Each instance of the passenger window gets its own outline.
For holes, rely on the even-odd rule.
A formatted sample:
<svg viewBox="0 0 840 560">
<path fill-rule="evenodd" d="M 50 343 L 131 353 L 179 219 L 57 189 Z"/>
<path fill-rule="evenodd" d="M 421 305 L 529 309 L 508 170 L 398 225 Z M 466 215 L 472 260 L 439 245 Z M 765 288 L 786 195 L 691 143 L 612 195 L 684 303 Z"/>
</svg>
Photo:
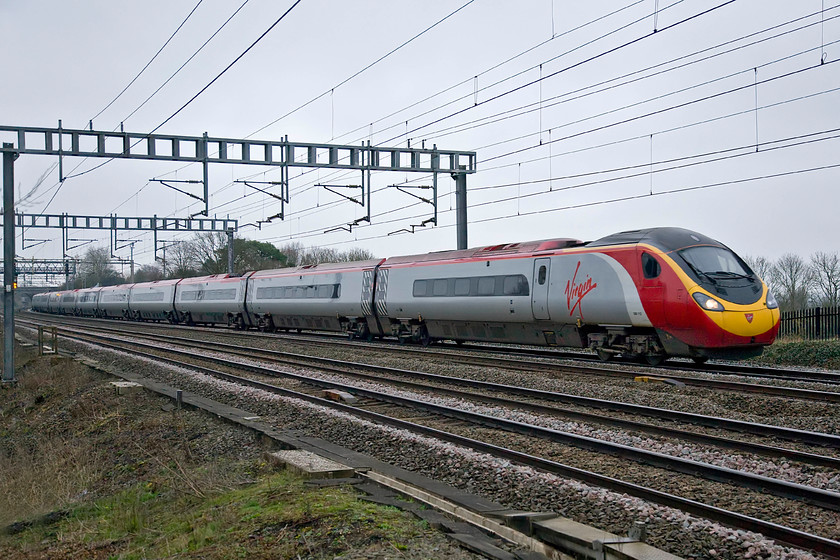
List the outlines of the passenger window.
<svg viewBox="0 0 840 560">
<path fill-rule="evenodd" d="M 546 281 L 547 277 L 547 268 L 545 265 L 541 265 L 538 271 L 538 284 L 540 285 L 544 285 Z"/>
<path fill-rule="evenodd" d="M 494 295 L 495 291 L 495 277 L 490 276 L 486 277 L 480 277 L 478 283 L 478 295 L 483 296 Z"/>
<path fill-rule="evenodd" d="M 421 297 L 426 296 L 427 290 L 427 280 L 415 280 L 413 288 L 413 297 Z"/>
<path fill-rule="evenodd" d="M 660 265 L 656 259 L 647 253 L 642 253 L 642 263 L 643 273 L 645 278 L 650 279 L 656 278 L 660 275 L 661 271 Z"/>
<path fill-rule="evenodd" d="M 470 290 L 470 278 L 459 278 L 455 280 L 455 296 L 469 296 Z"/>
<path fill-rule="evenodd" d="M 447 296 L 447 289 L 448 283 L 447 279 L 435 279 L 433 283 L 433 296 Z"/>
<path fill-rule="evenodd" d="M 509 276 L 506 276 L 504 280 L 504 295 L 528 295 L 528 289 L 527 282 L 524 276 L 520 275 L 513 275 Z"/>
</svg>

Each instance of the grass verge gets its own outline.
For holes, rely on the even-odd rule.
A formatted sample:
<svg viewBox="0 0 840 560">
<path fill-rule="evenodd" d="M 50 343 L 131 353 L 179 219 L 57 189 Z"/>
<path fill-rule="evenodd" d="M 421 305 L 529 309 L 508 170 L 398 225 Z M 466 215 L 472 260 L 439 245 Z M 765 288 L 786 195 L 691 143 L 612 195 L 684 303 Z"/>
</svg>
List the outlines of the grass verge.
<svg viewBox="0 0 840 560">
<path fill-rule="evenodd" d="M 762 354 L 753 361 L 757 363 L 777 365 L 789 365 L 809 367 L 815 367 L 840 370 L 840 340 L 830 340 L 814 341 L 783 339 L 766 348 Z"/>
<path fill-rule="evenodd" d="M 466 553 L 408 513 L 363 501 L 353 487 L 311 487 L 290 473 L 270 471 L 262 460 L 262 450 L 251 433 L 194 410 L 172 410 L 169 400 L 141 390 L 120 397 L 108 383 L 114 379 L 66 358 L 39 358 L 28 348 L 19 349 L 18 383 L 0 392 L 0 558 L 15 560 L 25 558 L 75 559 L 80 558 L 412 558 L 467 557 Z"/>
</svg>

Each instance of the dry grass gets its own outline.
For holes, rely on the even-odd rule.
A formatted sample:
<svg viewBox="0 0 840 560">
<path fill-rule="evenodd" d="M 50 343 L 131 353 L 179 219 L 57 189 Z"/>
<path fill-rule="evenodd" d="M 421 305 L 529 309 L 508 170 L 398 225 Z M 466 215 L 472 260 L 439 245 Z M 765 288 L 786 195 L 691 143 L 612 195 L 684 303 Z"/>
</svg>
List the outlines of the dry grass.
<svg viewBox="0 0 840 560">
<path fill-rule="evenodd" d="M 108 384 L 111 378 L 66 359 L 33 357 L 20 354 L 26 364 L 18 370 L 20 382 L 0 395 L 0 559 L 44 558 L 74 560 L 81 558 L 316 558 L 352 557 L 463 558 L 467 556 L 414 518 L 395 510 L 360 501 L 352 488 L 312 488 L 287 473 L 267 473 L 253 436 L 196 411 L 161 410 L 168 400 L 142 391 L 119 397 Z"/>
</svg>

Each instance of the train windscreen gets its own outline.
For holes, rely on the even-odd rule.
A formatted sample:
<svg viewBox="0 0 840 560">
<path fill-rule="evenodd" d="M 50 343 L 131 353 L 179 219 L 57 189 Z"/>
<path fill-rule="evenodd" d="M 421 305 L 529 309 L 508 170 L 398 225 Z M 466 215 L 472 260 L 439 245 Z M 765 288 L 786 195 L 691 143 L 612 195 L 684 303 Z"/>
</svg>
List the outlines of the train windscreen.
<svg viewBox="0 0 840 560">
<path fill-rule="evenodd" d="M 700 247 L 694 247 L 682 250 L 680 254 L 685 261 L 695 270 L 704 275 L 733 276 L 736 277 L 751 277 L 753 273 L 730 251 L 721 247 L 705 246 Z"/>
</svg>

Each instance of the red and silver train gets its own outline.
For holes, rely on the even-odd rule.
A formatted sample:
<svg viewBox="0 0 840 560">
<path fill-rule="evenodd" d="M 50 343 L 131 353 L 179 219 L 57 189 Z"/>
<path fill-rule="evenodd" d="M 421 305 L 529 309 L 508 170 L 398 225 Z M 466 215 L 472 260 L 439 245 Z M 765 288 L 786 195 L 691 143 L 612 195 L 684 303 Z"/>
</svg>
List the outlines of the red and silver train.
<svg viewBox="0 0 840 560">
<path fill-rule="evenodd" d="M 344 332 L 358 338 L 390 337 L 427 344 L 435 340 L 474 341 L 593 348 L 603 360 L 618 354 L 640 358 L 654 365 L 671 356 L 689 357 L 701 362 L 709 358 L 740 358 L 756 355 L 777 336 L 780 315 L 777 302 L 762 280 L 730 248 L 701 234 L 678 228 L 656 228 L 618 233 L 589 243 L 573 239 L 555 239 L 347 263 L 325 264 L 251 272 L 241 276 L 220 275 L 43 293 L 32 298 L 34 311 L 191 324 L 221 324 L 269 331 L 303 329 Z"/>
</svg>

